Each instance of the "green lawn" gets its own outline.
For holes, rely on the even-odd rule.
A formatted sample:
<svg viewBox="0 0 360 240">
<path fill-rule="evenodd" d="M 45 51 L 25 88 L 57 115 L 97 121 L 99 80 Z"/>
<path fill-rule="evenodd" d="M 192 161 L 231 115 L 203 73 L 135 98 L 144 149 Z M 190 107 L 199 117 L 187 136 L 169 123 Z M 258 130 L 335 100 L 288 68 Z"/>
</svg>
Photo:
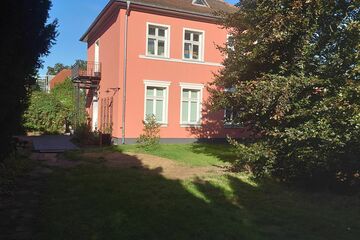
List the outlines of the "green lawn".
<svg viewBox="0 0 360 240">
<path fill-rule="evenodd" d="M 343 196 L 326 193 L 308 193 L 290 189 L 270 181 L 255 183 L 243 174 L 229 174 L 185 180 L 169 180 L 158 174 L 158 170 L 124 169 L 108 169 L 100 162 L 65 170 L 56 170 L 48 180 L 47 192 L 43 196 L 38 226 L 38 235 L 33 239 L 53 239 L 116 239 L 129 240 L 146 239 L 185 240 L 189 239 L 220 240 L 276 239 L 337 240 L 357 239 L 360 235 L 360 199 L 356 196 Z M 192 161 L 198 165 L 220 163 L 227 160 L 221 158 L 223 146 L 214 146 L 213 150 L 209 151 L 210 145 L 201 146 L 185 145 L 163 145 L 162 149 L 152 153 L 161 156 L 165 156 L 192 165 Z M 140 151 L 126 147 L 122 151 Z"/>
<path fill-rule="evenodd" d="M 145 153 L 174 160 L 181 163 L 194 166 L 221 165 L 234 159 L 236 155 L 235 154 L 233 147 L 227 144 L 199 144 L 196 143 L 192 144 L 163 144 L 156 148 L 147 150 L 140 148 L 136 145 L 124 145 L 115 147 L 116 150 L 123 152 L 141 153 Z"/>
</svg>

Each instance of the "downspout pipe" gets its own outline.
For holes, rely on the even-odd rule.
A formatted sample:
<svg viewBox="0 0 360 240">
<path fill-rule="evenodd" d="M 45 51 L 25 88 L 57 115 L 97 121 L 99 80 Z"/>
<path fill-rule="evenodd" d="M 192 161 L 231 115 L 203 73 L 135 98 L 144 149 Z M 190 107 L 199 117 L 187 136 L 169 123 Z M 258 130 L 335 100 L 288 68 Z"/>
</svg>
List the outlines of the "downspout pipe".
<svg viewBox="0 0 360 240">
<path fill-rule="evenodd" d="M 122 144 L 125 144 L 126 124 L 125 125 L 126 109 L 126 100 L 127 72 L 127 55 L 128 35 L 128 18 L 130 14 L 130 6 L 131 2 L 130 1 L 126 1 L 127 5 L 125 17 L 125 21 L 124 38 L 124 51 L 123 70 L 123 97 L 122 116 Z"/>
</svg>

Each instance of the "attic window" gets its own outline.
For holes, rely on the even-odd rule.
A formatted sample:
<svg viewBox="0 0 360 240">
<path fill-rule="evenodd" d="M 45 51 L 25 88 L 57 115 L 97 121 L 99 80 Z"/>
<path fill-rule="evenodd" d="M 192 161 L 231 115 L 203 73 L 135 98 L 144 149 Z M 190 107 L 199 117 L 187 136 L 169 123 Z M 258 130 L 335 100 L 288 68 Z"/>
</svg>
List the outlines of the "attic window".
<svg viewBox="0 0 360 240">
<path fill-rule="evenodd" d="M 192 4 L 195 5 L 206 7 L 210 7 L 209 6 L 206 1 L 207 0 L 193 0 Z"/>
</svg>

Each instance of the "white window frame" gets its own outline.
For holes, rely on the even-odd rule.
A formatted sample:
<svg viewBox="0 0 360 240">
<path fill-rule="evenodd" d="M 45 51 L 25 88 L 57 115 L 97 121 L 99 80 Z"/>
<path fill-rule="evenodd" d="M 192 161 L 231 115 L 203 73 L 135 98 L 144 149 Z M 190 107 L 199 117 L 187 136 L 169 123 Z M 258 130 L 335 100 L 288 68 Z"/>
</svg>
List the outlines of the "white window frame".
<svg viewBox="0 0 360 240">
<path fill-rule="evenodd" d="M 186 83 L 180 83 L 181 90 L 180 93 L 181 94 L 180 101 L 180 123 L 181 127 L 193 126 L 197 126 L 201 125 L 202 119 L 202 108 L 203 96 L 203 92 L 204 84 Z M 195 123 L 188 122 L 184 122 L 182 121 L 183 95 L 183 90 L 186 89 L 200 91 L 199 93 L 198 106 L 199 106 L 197 118 L 199 120 Z M 189 111 L 188 116 L 190 119 L 190 106 L 188 110 Z"/>
<path fill-rule="evenodd" d="M 234 112 L 233 107 L 229 108 L 225 108 L 224 111 L 224 126 L 227 128 L 241 128 L 242 126 L 241 124 L 235 123 L 234 122 Z M 227 88 L 223 91 L 227 92 L 234 93 L 236 89 L 234 88 L 236 87 L 230 87 L 232 88 Z M 229 118 L 227 122 L 227 119 L 228 111 L 231 111 L 230 116 L 230 120 Z"/>
<path fill-rule="evenodd" d="M 164 98 L 164 104 L 163 121 L 158 123 L 164 126 L 165 124 L 165 127 L 168 123 L 168 114 L 169 94 L 169 87 L 171 84 L 172 83 L 168 81 L 148 80 L 144 80 L 144 86 L 145 84 L 144 93 L 144 122 L 146 119 L 146 108 L 147 92 L 147 88 L 150 87 L 159 88 L 163 88 L 165 89 Z M 156 103 L 155 105 L 155 113 L 156 111 Z"/>
<path fill-rule="evenodd" d="M 234 114 L 233 108 L 229 109 L 231 108 L 225 108 L 224 111 L 224 125 L 228 127 L 230 127 L 235 125 L 237 125 L 233 123 L 233 118 L 234 118 L 233 114 Z M 228 111 L 230 111 L 230 119 L 227 119 Z"/>
<path fill-rule="evenodd" d="M 182 54 L 182 58 L 184 61 L 203 62 L 204 62 L 205 48 L 205 32 L 206 31 L 202 30 L 187 28 L 183 28 L 183 33 Z M 199 59 L 187 58 L 185 58 L 185 43 L 190 43 L 192 44 L 196 42 L 189 40 L 185 40 L 185 35 L 186 31 L 194 32 L 195 33 L 199 33 L 200 37 L 199 46 Z"/>
<path fill-rule="evenodd" d="M 226 45 L 227 49 L 234 51 L 235 51 L 235 45 L 231 46 L 229 46 L 229 38 L 233 38 L 234 37 L 233 34 L 227 34 Z"/>
<path fill-rule="evenodd" d="M 145 55 L 150 57 L 163 58 L 170 58 L 170 39 L 171 33 L 170 35 L 171 29 L 170 25 L 159 24 L 157 23 L 147 22 L 146 25 L 146 51 Z M 164 56 L 157 55 L 158 49 L 157 50 L 158 47 L 156 43 L 155 46 L 155 54 L 153 55 L 148 53 L 148 39 L 150 38 L 149 31 L 149 27 L 152 26 L 162 28 L 166 28 L 165 32 L 165 36 L 164 38 L 151 36 L 151 38 L 156 38 L 154 39 L 158 40 L 160 39 L 165 41 L 165 43 Z"/>
<path fill-rule="evenodd" d="M 224 127 L 227 128 L 242 128 L 243 126 L 242 124 L 238 123 L 234 123 L 234 112 L 233 108 L 226 108 L 228 109 L 224 109 Z M 231 111 L 231 115 L 229 120 L 228 118 L 228 122 L 226 118 L 227 116 L 227 111 Z"/>
<path fill-rule="evenodd" d="M 94 73 L 99 73 L 101 71 L 100 66 L 100 39 L 98 39 L 95 41 L 94 48 Z"/>
<path fill-rule="evenodd" d="M 95 63 L 99 63 L 100 61 L 100 39 L 97 39 L 94 44 L 94 61 Z"/>
<path fill-rule="evenodd" d="M 192 3 L 193 5 L 205 7 L 209 7 L 209 6 L 206 0 L 201 0 L 203 1 L 205 5 L 195 3 L 196 0 L 193 0 Z"/>
</svg>

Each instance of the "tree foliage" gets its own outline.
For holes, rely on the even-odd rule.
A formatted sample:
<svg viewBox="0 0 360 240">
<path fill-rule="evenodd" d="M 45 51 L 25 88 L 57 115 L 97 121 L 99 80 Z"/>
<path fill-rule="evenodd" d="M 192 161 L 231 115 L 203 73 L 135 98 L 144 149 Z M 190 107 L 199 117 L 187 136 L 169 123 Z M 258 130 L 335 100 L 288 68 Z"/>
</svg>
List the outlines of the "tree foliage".
<svg viewBox="0 0 360 240">
<path fill-rule="evenodd" d="M 285 181 L 296 181 L 318 183 L 345 182 L 351 185 L 359 183 L 360 165 L 360 52 L 360 2 L 348 0 L 243 0 L 238 4 L 239 9 L 236 13 L 223 16 L 223 25 L 232 33 L 234 40 L 234 48 L 220 48 L 229 57 L 223 62 L 225 66 L 218 75 L 211 89 L 213 109 L 232 107 L 237 110 L 236 120 L 252 130 L 253 135 L 252 144 L 233 143 L 239 148 L 239 160 L 235 163 L 241 166 L 252 166 L 253 172 L 258 176 L 269 174 Z M 235 91 L 223 91 L 224 88 L 231 88 Z"/>
<path fill-rule="evenodd" d="M 65 69 L 69 69 L 70 67 L 61 63 L 56 63 L 53 67 L 49 66 L 47 68 L 47 75 L 56 75 L 60 72 Z"/>
<path fill-rule="evenodd" d="M 44 92 L 40 91 L 36 91 L 31 94 L 29 103 L 29 107 L 24 115 L 24 124 L 25 128 L 29 131 L 37 131 L 47 133 L 58 133 L 63 131 L 63 128 L 67 114 L 66 108 L 64 106 L 54 95 Z"/>
<path fill-rule="evenodd" d="M 74 92 L 74 87 L 72 83 L 71 79 L 67 79 L 62 83 L 58 84 L 48 93 L 38 91 L 34 91 L 31 95 L 30 100 L 29 107 L 24 116 L 24 124 L 25 128 L 29 131 L 38 131 L 48 133 L 64 133 L 64 126 L 74 125 L 73 124 L 76 109 L 75 105 Z"/>
<path fill-rule="evenodd" d="M 77 66 L 79 66 L 80 69 L 86 69 L 87 67 L 87 62 L 85 60 L 77 59 L 73 65 L 72 67 Z"/>
<path fill-rule="evenodd" d="M 37 70 L 41 65 L 40 57 L 49 53 L 49 48 L 54 42 L 56 35 L 56 31 L 57 21 L 47 23 L 48 17 L 48 12 L 51 6 L 51 0 L 21 0 L 17 1 L 9 0 L 5 0 L 1 2 L 0 19 L 2 36 L 0 42 L 0 70 L 1 74 L 0 85 L 0 102 L 1 106 L 0 123 L 2 127 L 0 134 L 0 161 L 10 153 L 11 149 L 11 139 L 12 135 L 18 132 L 21 127 L 22 112 L 26 109 L 29 89 L 32 84 L 34 84 Z"/>
<path fill-rule="evenodd" d="M 74 114 L 75 109 L 74 90 L 74 86 L 71 79 L 68 77 L 65 81 L 59 84 L 55 85 L 56 86 L 52 89 L 50 94 L 54 96 L 57 100 L 61 102 L 61 103 L 64 107 L 70 114 L 68 114 L 70 119 L 71 118 L 72 118 Z"/>
</svg>

